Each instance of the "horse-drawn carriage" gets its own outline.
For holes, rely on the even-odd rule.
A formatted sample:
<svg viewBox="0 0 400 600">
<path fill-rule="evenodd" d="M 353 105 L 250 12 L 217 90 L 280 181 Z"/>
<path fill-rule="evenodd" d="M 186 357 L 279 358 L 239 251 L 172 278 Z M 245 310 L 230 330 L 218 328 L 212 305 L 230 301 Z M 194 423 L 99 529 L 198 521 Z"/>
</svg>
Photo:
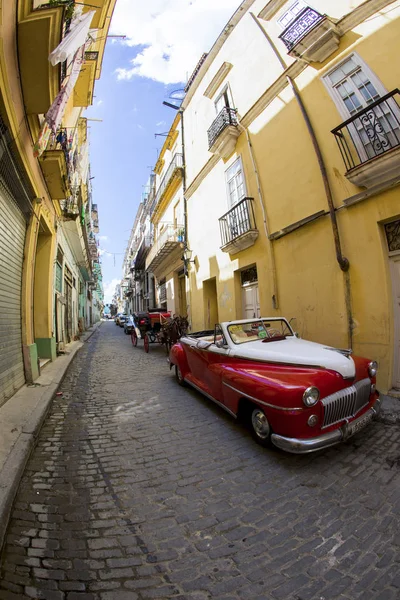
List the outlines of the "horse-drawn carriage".
<svg viewBox="0 0 400 600">
<path fill-rule="evenodd" d="M 136 313 L 133 315 L 134 327 L 132 327 L 131 334 L 132 345 L 136 347 L 139 339 L 143 339 L 145 352 L 149 353 L 150 344 L 157 343 L 165 346 L 168 355 L 171 346 L 188 330 L 188 322 L 186 317 L 181 317 L 177 315 L 171 316 L 171 312 L 158 309 L 144 313 Z"/>
</svg>

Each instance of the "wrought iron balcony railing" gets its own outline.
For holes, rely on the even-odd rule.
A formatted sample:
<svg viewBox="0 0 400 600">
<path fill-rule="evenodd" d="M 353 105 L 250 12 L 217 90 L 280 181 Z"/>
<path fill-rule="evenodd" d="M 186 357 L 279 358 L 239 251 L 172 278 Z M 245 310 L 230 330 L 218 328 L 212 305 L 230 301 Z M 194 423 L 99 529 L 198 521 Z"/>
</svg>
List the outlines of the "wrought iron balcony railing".
<svg viewBox="0 0 400 600">
<path fill-rule="evenodd" d="M 254 199 L 249 197 L 245 197 L 219 219 L 222 246 L 222 248 L 237 238 L 246 233 L 257 229 L 255 220 L 253 202 L 254 204 Z"/>
<path fill-rule="evenodd" d="M 400 107 L 398 101 L 400 94 L 400 89 L 395 89 L 358 112 L 340 125 L 332 130 L 339 148 L 347 171 L 366 162 L 371 159 L 381 155 L 394 148 L 400 146 Z"/>
<path fill-rule="evenodd" d="M 159 264 L 169 254 L 175 250 L 183 241 L 182 232 L 184 229 L 182 225 L 178 225 L 168 224 L 155 241 L 146 259 L 146 268 L 153 267 Z"/>
<path fill-rule="evenodd" d="M 237 126 L 238 122 L 237 121 L 236 110 L 232 108 L 225 106 L 220 112 L 215 119 L 210 127 L 207 132 L 208 137 L 209 149 L 211 148 L 218 137 L 226 127 L 231 126 L 229 125 Z"/>
<path fill-rule="evenodd" d="M 171 161 L 165 174 L 161 181 L 156 193 L 152 207 L 151 212 L 155 209 L 163 194 L 170 182 L 177 169 L 183 169 L 183 159 L 182 154 L 176 153 Z"/>
<path fill-rule="evenodd" d="M 305 7 L 283 32 L 279 37 L 285 44 L 289 52 L 310 30 L 314 28 L 316 24 L 326 18 L 326 17 L 310 7 Z"/>
</svg>

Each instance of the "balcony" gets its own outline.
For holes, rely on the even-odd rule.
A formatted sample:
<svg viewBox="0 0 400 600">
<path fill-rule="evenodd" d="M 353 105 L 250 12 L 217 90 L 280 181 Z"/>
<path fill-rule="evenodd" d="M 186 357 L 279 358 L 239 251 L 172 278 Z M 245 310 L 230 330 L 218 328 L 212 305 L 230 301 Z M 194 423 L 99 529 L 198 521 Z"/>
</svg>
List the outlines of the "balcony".
<svg viewBox="0 0 400 600">
<path fill-rule="evenodd" d="M 69 187 L 69 168 L 67 160 L 67 155 L 66 151 L 61 144 L 54 141 L 49 143 L 48 147 L 39 160 L 44 177 L 52 200 L 59 200 L 64 199 L 69 196 L 70 192 Z"/>
<path fill-rule="evenodd" d="M 70 198 L 60 201 L 60 205 L 62 213 L 62 221 L 75 221 L 80 215 L 79 205 L 72 196 Z"/>
<path fill-rule="evenodd" d="M 219 219 L 221 238 L 221 251 L 235 254 L 253 245 L 258 237 L 258 230 L 256 226 L 254 211 L 254 199 L 249 197 L 245 197 L 230 210 Z"/>
<path fill-rule="evenodd" d="M 209 151 L 220 156 L 223 159 L 227 159 L 233 152 L 236 145 L 236 141 L 240 134 L 238 126 L 236 110 L 229 107 L 224 107 L 213 122 L 207 133 L 208 135 Z"/>
<path fill-rule="evenodd" d="M 74 107 L 87 107 L 91 105 L 93 100 L 93 95 L 98 59 L 99 52 L 95 51 L 87 51 L 85 54 L 84 64 L 80 72 L 73 91 L 73 101 Z"/>
<path fill-rule="evenodd" d="M 160 234 L 157 240 L 156 240 L 149 253 L 146 260 L 146 270 L 153 271 L 159 267 L 164 260 L 168 258 L 172 261 L 178 258 L 182 251 L 183 246 L 182 235 L 183 225 L 175 226 L 169 223 Z"/>
<path fill-rule="evenodd" d="M 309 7 L 305 7 L 283 32 L 279 37 L 287 47 L 289 55 L 304 59 L 310 62 L 322 62 L 338 49 L 340 36 L 338 28 L 333 21 L 326 16 Z"/>
<path fill-rule="evenodd" d="M 333 132 L 346 168 L 346 177 L 355 185 L 368 188 L 388 182 L 398 174 L 400 169 L 400 108 L 399 104 L 400 90 L 395 89 L 359 112 L 331 131 Z"/>
<path fill-rule="evenodd" d="M 60 89 L 60 82 L 61 72 L 60 65 L 52 66 L 49 60 L 49 53 L 61 42 L 65 28 L 65 20 L 66 10 L 65 5 L 55 5 L 45 4 L 41 7 L 35 7 L 31 0 L 21 0 L 19 4 L 18 17 L 18 55 L 25 108 L 28 115 L 35 114 L 44 114 L 52 103 Z"/>
<path fill-rule="evenodd" d="M 137 250 L 136 256 L 134 261 L 134 265 L 136 270 L 143 270 L 145 267 L 145 260 L 148 254 L 151 247 L 151 238 L 148 234 L 148 236 L 143 236 Z"/>
<path fill-rule="evenodd" d="M 176 153 L 170 163 L 166 172 L 159 185 L 153 202 L 151 208 L 151 212 L 161 213 L 161 206 L 160 204 L 167 190 L 173 182 L 178 180 L 182 176 L 183 162 L 183 157 L 181 153 Z"/>
</svg>

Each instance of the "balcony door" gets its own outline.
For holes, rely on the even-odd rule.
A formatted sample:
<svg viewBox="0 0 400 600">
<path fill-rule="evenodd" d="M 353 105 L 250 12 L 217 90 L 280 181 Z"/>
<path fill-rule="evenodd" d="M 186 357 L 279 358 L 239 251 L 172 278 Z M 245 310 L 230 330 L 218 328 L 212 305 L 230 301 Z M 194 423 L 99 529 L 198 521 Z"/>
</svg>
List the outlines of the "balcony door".
<svg viewBox="0 0 400 600">
<path fill-rule="evenodd" d="M 292 4 L 289 9 L 284 12 L 281 17 L 277 19 L 277 23 L 283 30 L 287 28 L 292 22 L 296 20 L 301 12 L 307 7 L 306 3 L 302 0 L 298 0 Z"/>
<path fill-rule="evenodd" d="M 242 291 L 242 318 L 246 319 L 259 318 L 260 316 L 260 307 L 258 281 L 257 267 L 254 265 L 240 272 L 241 285 Z"/>
<path fill-rule="evenodd" d="M 260 308 L 259 295 L 258 284 L 251 284 L 253 285 L 244 286 L 242 289 L 242 295 L 243 317 L 244 319 L 259 318 L 260 316 Z"/>
<path fill-rule="evenodd" d="M 246 197 L 246 190 L 241 159 L 239 156 L 235 161 L 226 171 L 226 181 L 228 200 L 228 205 L 229 209 L 233 209 L 242 199 Z M 234 239 L 238 237 L 243 233 L 249 229 L 244 226 L 246 225 L 240 217 L 240 212 L 236 210 L 231 210 L 227 216 L 227 222 L 230 234 L 230 239 Z"/>
<path fill-rule="evenodd" d="M 394 351 L 393 374 L 393 378 L 392 385 L 396 390 L 400 390 L 400 255 L 390 257 L 390 264 L 392 280 L 394 317 Z"/>
<path fill-rule="evenodd" d="M 324 80 L 341 114 L 346 120 L 355 116 L 387 93 L 382 84 L 359 57 L 354 54 L 348 58 L 326 76 Z M 399 107 L 393 99 L 389 99 L 361 114 L 359 118 L 355 118 L 352 123 L 348 125 L 348 129 L 361 161 L 364 162 L 381 154 L 400 143 L 400 114 Z"/>
<path fill-rule="evenodd" d="M 224 89 L 216 99 L 215 102 L 215 106 L 217 116 L 224 108 L 231 108 L 234 106 L 233 105 L 229 88 L 228 87 L 228 86 L 224 88 Z"/>
</svg>

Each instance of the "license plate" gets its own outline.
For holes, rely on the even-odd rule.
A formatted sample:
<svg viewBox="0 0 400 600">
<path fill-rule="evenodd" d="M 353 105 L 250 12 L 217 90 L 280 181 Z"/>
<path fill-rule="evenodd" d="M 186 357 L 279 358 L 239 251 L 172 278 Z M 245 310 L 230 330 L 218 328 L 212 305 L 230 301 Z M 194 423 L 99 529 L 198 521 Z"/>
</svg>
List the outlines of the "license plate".
<svg viewBox="0 0 400 600">
<path fill-rule="evenodd" d="M 357 421 L 347 425 L 346 432 L 346 437 L 349 437 L 354 435 L 364 428 L 371 420 L 372 422 L 373 415 L 372 413 L 368 413 L 365 415 Z"/>
</svg>

